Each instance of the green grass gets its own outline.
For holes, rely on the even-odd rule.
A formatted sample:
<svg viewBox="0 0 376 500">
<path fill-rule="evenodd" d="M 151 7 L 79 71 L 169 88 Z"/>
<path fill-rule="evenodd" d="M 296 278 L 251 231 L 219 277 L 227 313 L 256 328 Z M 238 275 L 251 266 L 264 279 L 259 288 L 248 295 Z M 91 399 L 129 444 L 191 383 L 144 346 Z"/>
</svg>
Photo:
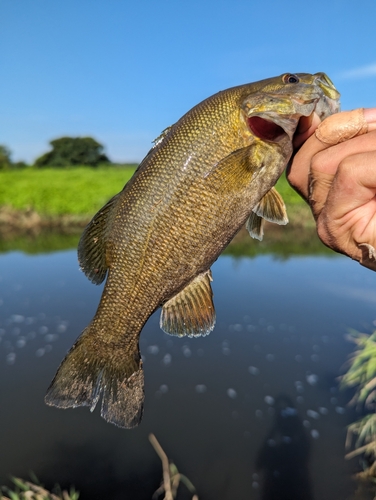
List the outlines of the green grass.
<svg viewBox="0 0 376 500">
<path fill-rule="evenodd" d="M 105 204 L 112 196 L 120 191 L 133 174 L 135 166 L 116 167 L 112 166 L 103 166 L 98 168 L 76 167 L 60 169 L 54 168 L 45 168 L 41 169 L 31 168 L 19 170 L 0 171 L 0 206 L 8 206 L 17 210 L 33 209 L 41 215 L 48 216 L 74 215 L 91 216 Z M 277 184 L 277 188 L 287 205 L 300 205 L 304 203 L 300 197 L 291 188 L 283 175 Z"/>
<path fill-rule="evenodd" d="M 92 215 L 104 205 L 112 196 L 120 191 L 133 174 L 135 166 L 118 167 L 114 166 L 103 166 L 98 168 L 76 167 L 60 169 L 46 168 L 41 169 L 31 168 L 19 170 L 0 171 L 0 207 L 5 205 L 17 210 L 33 209 L 40 214 L 49 216 L 72 215 Z"/>
<path fill-rule="evenodd" d="M 277 190 L 281 195 L 284 201 L 287 206 L 292 205 L 305 205 L 304 201 L 293 189 L 287 182 L 285 174 L 283 174 L 278 181 L 276 185 Z"/>
</svg>

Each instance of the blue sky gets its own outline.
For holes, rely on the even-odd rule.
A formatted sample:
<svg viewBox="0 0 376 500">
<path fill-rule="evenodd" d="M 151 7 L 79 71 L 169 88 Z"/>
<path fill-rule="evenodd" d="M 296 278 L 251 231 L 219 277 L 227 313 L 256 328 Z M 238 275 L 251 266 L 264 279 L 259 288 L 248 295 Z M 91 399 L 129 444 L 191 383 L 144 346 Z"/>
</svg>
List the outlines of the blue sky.
<svg viewBox="0 0 376 500">
<path fill-rule="evenodd" d="M 153 139 L 164 129 L 201 100 L 222 89 L 288 72 L 327 72 L 342 95 L 342 109 L 376 106 L 376 1 L 317 0 L 313 2 L 298 1 L 206 0 L 28 0 L 0 0 L 0 142 L 11 149 L 14 160 L 31 161 L 48 150 L 48 141 L 63 135 L 79 136 L 90 135 L 105 145 L 107 154 L 115 161 L 140 161 L 147 152 Z"/>
</svg>

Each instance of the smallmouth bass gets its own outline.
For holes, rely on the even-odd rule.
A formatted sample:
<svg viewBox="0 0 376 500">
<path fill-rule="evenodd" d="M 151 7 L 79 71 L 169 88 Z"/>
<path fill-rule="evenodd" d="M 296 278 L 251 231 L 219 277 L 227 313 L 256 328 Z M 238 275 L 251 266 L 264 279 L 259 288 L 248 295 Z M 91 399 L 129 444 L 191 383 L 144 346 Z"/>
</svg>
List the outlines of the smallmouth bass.
<svg viewBox="0 0 376 500">
<path fill-rule="evenodd" d="M 88 406 L 93 410 L 102 394 L 101 416 L 118 427 L 131 428 L 138 424 L 142 418 L 144 395 L 144 380 L 139 345 L 139 335 L 148 318 L 157 308 L 162 307 L 160 326 L 166 333 L 179 336 L 207 335 L 214 327 L 215 321 L 210 267 L 241 227 L 246 224 L 251 236 L 262 239 L 262 219 L 281 224 L 287 224 L 285 205 L 274 186 L 293 154 L 292 140 L 300 118 L 311 116 L 314 111 L 323 119 L 339 110 L 339 94 L 325 73 L 309 74 L 288 74 L 228 89 L 212 96 L 195 106 L 176 123 L 163 132 L 122 191 L 111 199 L 93 218 L 84 231 L 79 244 L 78 255 L 81 269 L 93 283 L 98 284 L 107 279 L 96 314 L 77 340 L 61 364 L 47 392 L 46 403 L 61 408 Z"/>
</svg>

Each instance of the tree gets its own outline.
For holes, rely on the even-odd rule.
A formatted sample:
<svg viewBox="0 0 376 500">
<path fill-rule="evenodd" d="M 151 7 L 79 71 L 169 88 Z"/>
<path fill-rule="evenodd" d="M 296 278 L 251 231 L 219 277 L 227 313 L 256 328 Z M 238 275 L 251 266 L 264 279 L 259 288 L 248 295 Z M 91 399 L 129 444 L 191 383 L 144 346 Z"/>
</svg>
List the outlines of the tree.
<svg viewBox="0 0 376 500">
<path fill-rule="evenodd" d="M 103 153 L 104 147 L 99 143 L 90 137 L 78 137 L 74 138 L 70 137 L 63 137 L 52 141 L 51 140 L 52 151 L 46 153 L 40 157 L 35 161 L 35 165 L 39 167 L 45 166 L 62 167 L 74 165 L 86 165 L 95 166 L 102 162 L 110 162 L 107 156 Z"/>
<path fill-rule="evenodd" d="M 11 159 L 10 160 L 11 153 L 9 149 L 6 146 L 0 145 L 0 170 L 7 169 L 11 168 L 12 164 Z"/>
</svg>

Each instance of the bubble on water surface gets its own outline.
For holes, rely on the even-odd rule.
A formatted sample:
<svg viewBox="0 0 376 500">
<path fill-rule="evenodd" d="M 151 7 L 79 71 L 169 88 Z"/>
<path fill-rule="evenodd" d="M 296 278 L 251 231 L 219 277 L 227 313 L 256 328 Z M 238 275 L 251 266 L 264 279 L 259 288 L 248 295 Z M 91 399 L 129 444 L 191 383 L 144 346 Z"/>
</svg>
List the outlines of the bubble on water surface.
<svg viewBox="0 0 376 500">
<path fill-rule="evenodd" d="M 263 413 L 262 410 L 259 409 L 255 411 L 255 414 L 257 418 L 261 418 L 263 417 Z"/>
<path fill-rule="evenodd" d="M 13 365 L 15 362 L 16 358 L 16 354 L 13 352 L 11 352 L 7 354 L 6 359 L 6 363 L 9 365 Z"/>
<path fill-rule="evenodd" d="M 159 391 L 163 394 L 167 393 L 168 391 L 168 386 L 166 384 L 162 384 L 159 389 Z"/>
<path fill-rule="evenodd" d="M 237 396 L 237 392 L 233 388 L 229 388 L 228 390 L 227 388 L 227 393 L 228 397 L 232 398 L 230 399 L 235 399 Z"/>
<path fill-rule="evenodd" d="M 24 322 L 24 318 L 25 319 L 23 315 L 17 314 L 15 314 L 11 316 L 11 321 L 14 323 L 20 323 Z"/>
<path fill-rule="evenodd" d="M 309 374 L 311 375 L 307 375 L 306 379 L 307 383 L 311 385 L 312 386 L 316 385 L 318 381 L 318 376 L 315 374 Z"/>
<path fill-rule="evenodd" d="M 198 384 L 195 386 L 195 390 L 198 394 L 202 394 L 206 392 L 207 390 L 207 386 L 203 384 Z"/>
<path fill-rule="evenodd" d="M 57 334 L 47 334 L 44 338 L 45 341 L 49 343 L 49 342 L 53 342 L 59 339 L 59 335 Z"/>
<path fill-rule="evenodd" d="M 275 400 L 274 399 L 272 396 L 268 395 L 266 396 L 265 396 L 264 400 L 266 404 L 270 405 L 274 405 Z"/>
<path fill-rule="evenodd" d="M 16 345 L 19 348 L 23 348 L 26 344 L 26 339 L 23 337 L 21 337 L 17 340 Z"/>
<path fill-rule="evenodd" d="M 248 332 L 254 332 L 256 330 L 256 326 L 252 325 L 253 324 L 248 324 L 246 328 Z"/>
<path fill-rule="evenodd" d="M 192 353 L 191 349 L 186 345 L 185 344 L 182 348 L 182 350 L 183 354 L 186 358 L 191 357 Z"/>
<path fill-rule="evenodd" d="M 253 366 L 249 366 L 248 369 L 249 373 L 255 376 L 257 376 L 260 372 L 258 368 Z"/>
<path fill-rule="evenodd" d="M 39 329 L 39 333 L 42 334 L 46 334 L 48 331 L 49 330 L 47 326 L 41 326 Z"/>
<path fill-rule="evenodd" d="M 319 412 L 323 415 L 327 415 L 329 411 L 328 409 L 324 407 L 320 407 L 319 410 Z"/>
<path fill-rule="evenodd" d="M 308 417 L 315 419 L 319 419 L 320 417 L 319 413 L 313 410 L 309 409 L 308 411 L 307 409 L 307 413 L 306 411 Z"/>
<path fill-rule="evenodd" d="M 36 351 L 35 355 L 38 357 L 42 357 L 45 353 L 45 349 L 44 348 L 40 348 Z"/>
<path fill-rule="evenodd" d="M 311 435 L 313 439 L 318 439 L 320 435 L 318 430 L 314 429 L 311 430 Z"/>
<path fill-rule="evenodd" d="M 345 408 L 338 406 L 335 409 L 335 411 L 339 414 L 345 414 L 346 410 Z"/>
<path fill-rule="evenodd" d="M 266 360 L 270 362 L 274 361 L 275 357 L 273 354 L 267 354 L 266 356 Z"/>
<path fill-rule="evenodd" d="M 307 420 L 303 420 L 303 426 L 306 428 L 310 428 L 311 424 L 310 421 Z"/>
<path fill-rule="evenodd" d="M 167 353 L 163 358 L 162 362 L 165 366 L 169 366 L 171 364 L 172 358 L 171 354 Z"/>
<path fill-rule="evenodd" d="M 159 347 L 156 345 L 151 345 L 147 347 L 147 351 L 149 354 L 156 355 L 159 353 Z"/>
</svg>

